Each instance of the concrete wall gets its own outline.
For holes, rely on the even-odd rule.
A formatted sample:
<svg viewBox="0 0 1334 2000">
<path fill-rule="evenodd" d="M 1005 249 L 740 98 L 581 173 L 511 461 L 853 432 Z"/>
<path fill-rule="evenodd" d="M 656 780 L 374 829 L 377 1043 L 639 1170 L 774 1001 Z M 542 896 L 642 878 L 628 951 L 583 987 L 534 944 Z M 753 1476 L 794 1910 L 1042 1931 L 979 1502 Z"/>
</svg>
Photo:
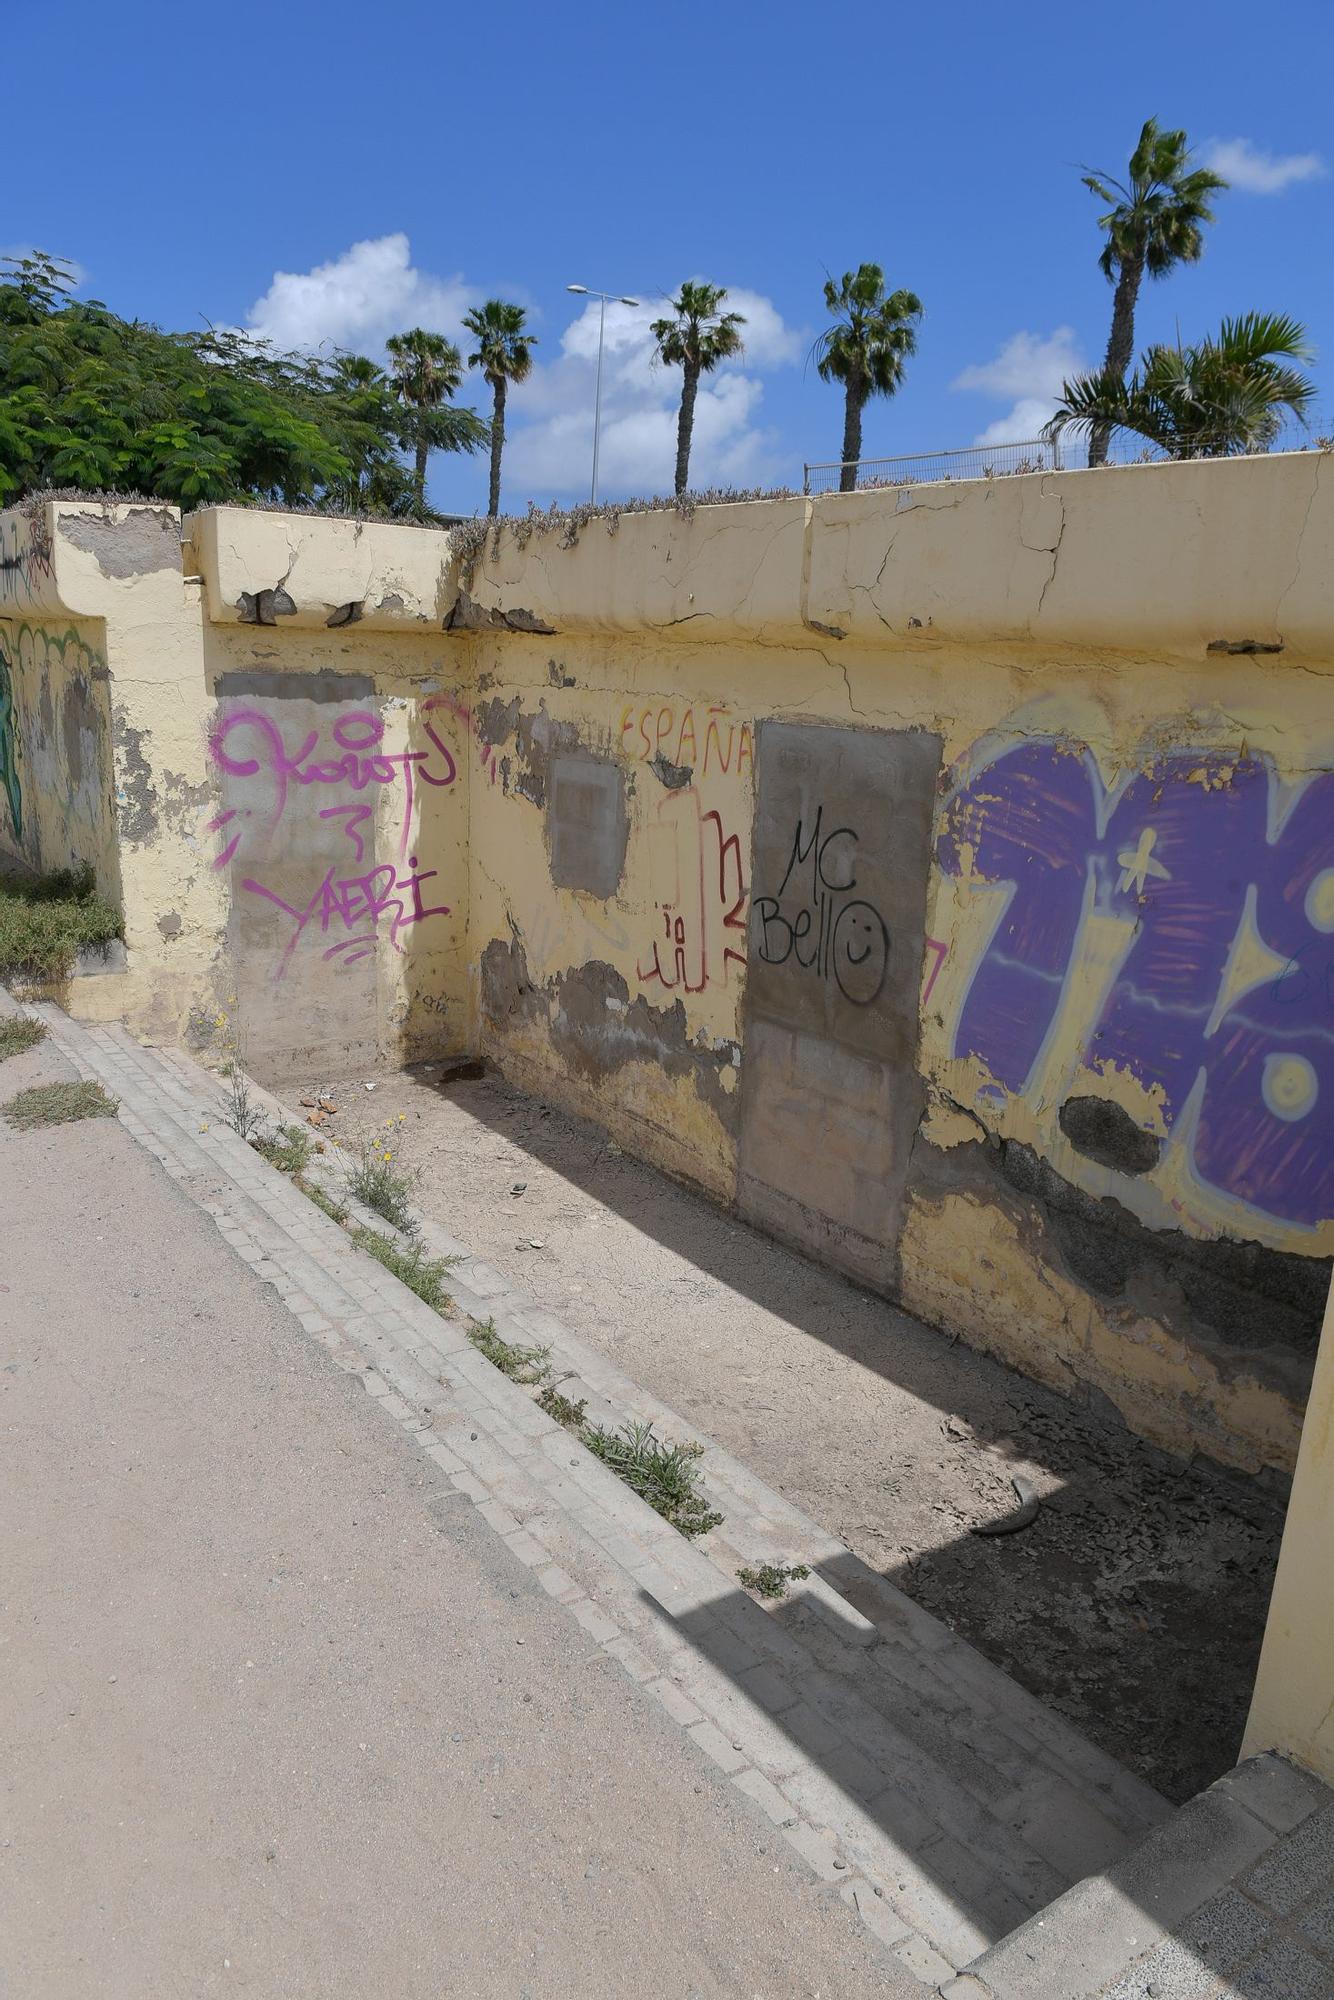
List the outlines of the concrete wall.
<svg viewBox="0 0 1334 2000">
<path fill-rule="evenodd" d="M 1327 1318 L 1309 1399 L 1253 1702 L 1241 1755 L 1246 1757 L 1277 1748 L 1334 1784 L 1334 1593 L 1329 1586 L 1330 1551 L 1334 1546 L 1334 1313 Z"/>
<path fill-rule="evenodd" d="M 85 862 L 94 868 L 100 889 L 113 898 L 119 895 L 119 863 L 112 797 L 111 722 L 104 629 L 99 622 L 69 618 L 54 598 L 49 536 L 42 516 L 13 513 L 0 525 L 0 851 L 46 872 Z"/>
<path fill-rule="evenodd" d="M 1248 1469 L 1292 1469 L 1334 1250 L 1334 1100 L 1327 977 L 1334 920 L 1334 585 L 1318 556 L 1334 532 L 1334 490 L 1318 455 L 1048 475 L 511 529 L 481 546 L 424 531 L 219 509 L 186 521 L 184 566 L 171 510 L 55 503 L 43 517 L 50 562 L 30 611 L 103 636 L 112 723 L 115 840 L 130 946 L 125 974 L 80 985 L 76 1004 L 200 1039 L 224 1013 L 262 1074 L 482 1046 L 512 1078 L 603 1122 L 622 1142 L 957 1334 L 1079 1398 L 1106 1398 L 1145 1436 Z"/>
<path fill-rule="evenodd" d="M 604 1121 L 620 1139 L 948 1328 L 1075 1396 L 1108 1398 L 1135 1428 L 1170 1448 L 1250 1468 L 1291 1469 L 1334 1251 L 1334 1100 L 1326 971 L 1334 919 L 1334 599 L 1315 553 L 1334 529 L 1334 505 L 1317 456 L 1042 477 L 588 523 L 571 549 L 554 534 L 487 547 L 467 583 L 476 657 L 472 958 L 480 966 L 483 1043 L 517 1079 Z M 566 809 L 550 775 L 561 759 L 585 771 Z M 533 638 L 484 620 L 517 611 L 551 629 Z M 571 839 L 597 850 L 581 878 L 563 857 Z"/>
</svg>

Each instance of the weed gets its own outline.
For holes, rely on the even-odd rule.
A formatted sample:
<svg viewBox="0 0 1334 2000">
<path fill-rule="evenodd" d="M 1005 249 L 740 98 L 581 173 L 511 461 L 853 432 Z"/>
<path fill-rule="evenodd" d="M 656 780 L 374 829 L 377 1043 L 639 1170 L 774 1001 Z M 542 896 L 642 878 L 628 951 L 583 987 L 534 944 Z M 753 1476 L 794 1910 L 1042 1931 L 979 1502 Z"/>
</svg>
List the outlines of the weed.
<svg viewBox="0 0 1334 2000">
<path fill-rule="evenodd" d="M 374 1230 L 359 1226 L 353 1233 L 353 1240 L 370 1254 L 436 1312 L 443 1315 L 451 1310 L 453 1302 L 443 1283 L 446 1272 L 457 1259 L 430 1259 L 417 1241 L 405 1247 Z"/>
<path fill-rule="evenodd" d="M 534 1385 L 544 1380 L 549 1371 L 550 1346 L 525 1346 L 507 1341 L 497 1333 L 493 1320 L 475 1324 L 468 1329 L 467 1340 L 510 1380 L 527 1385 Z"/>
<path fill-rule="evenodd" d="M 353 1195 L 394 1227 L 410 1235 L 416 1234 L 417 1223 L 411 1207 L 411 1198 L 416 1176 L 395 1164 L 393 1152 L 379 1138 L 367 1142 L 356 1165 L 348 1174 L 347 1185 Z"/>
<path fill-rule="evenodd" d="M 47 1036 L 48 1030 L 44 1023 L 25 1016 L 16 1016 L 0 1020 L 0 1061 L 24 1052 L 39 1044 Z"/>
<path fill-rule="evenodd" d="M 790 1582 L 807 1578 L 810 1573 L 809 1567 L 802 1564 L 763 1563 L 754 1567 L 742 1567 L 736 1574 L 744 1588 L 766 1598 L 780 1599 L 786 1596 Z"/>
<path fill-rule="evenodd" d="M 302 1173 L 298 1172 L 293 1176 L 296 1187 L 329 1217 L 340 1225 L 347 1221 L 349 1212 L 345 1205 L 340 1204 L 320 1186 L 303 1178 Z"/>
<path fill-rule="evenodd" d="M 266 1160 L 284 1174 L 296 1176 L 304 1172 L 310 1161 L 312 1145 L 309 1135 L 298 1125 L 281 1125 L 275 1134 L 256 1136 L 251 1142 Z"/>
<path fill-rule="evenodd" d="M 541 1390 L 537 1399 L 539 1407 L 567 1429 L 578 1432 L 584 1424 L 586 1402 L 582 1399 L 576 1402 L 565 1396 L 551 1383 Z"/>
<path fill-rule="evenodd" d="M 19 975 L 42 982 L 67 978 L 81 950 L 105 945 L 122 936 L 122 917 L 96 890 L 93 869 L 86 865 L 78 869 L 66 869 L 32 880 L 7 875 L 0 879 L 0 977 Z"/>
<path fill-rule="evenodd" d="M 29 1088 L 17 1094 L 3 1109 L 10 1123 L 21 1130 L 66 1123 L 92 1117 L 115 1116 L 119 1104 L 95 1082 L 80 1081 L 56 1083 Z"/>
<path fill-rule="evenodd" d="M 585 1423 L 579 1435 L 585 1446 L 686 1537 L 693 1538 L 722 1523 L 723 1515 L 711 1509 L 698 1489 L 696 1463 L 703 1449 L 700 1445 L 668 1445 L 655 1437 L 651 1423 L 628 1423 L 615 1432 L 600 1425 Z"/>
<path fill-rule="evenodd" d="M 238 1054 L 234 1050 L 227 1071 L 229 1087 L 229 1102 L 225 1120 L 243 1140 L 249 1141 L 261 1132 L 265 1121 L 263 1111 L 250 1101 L 249 1082 Z"/>
</svg>

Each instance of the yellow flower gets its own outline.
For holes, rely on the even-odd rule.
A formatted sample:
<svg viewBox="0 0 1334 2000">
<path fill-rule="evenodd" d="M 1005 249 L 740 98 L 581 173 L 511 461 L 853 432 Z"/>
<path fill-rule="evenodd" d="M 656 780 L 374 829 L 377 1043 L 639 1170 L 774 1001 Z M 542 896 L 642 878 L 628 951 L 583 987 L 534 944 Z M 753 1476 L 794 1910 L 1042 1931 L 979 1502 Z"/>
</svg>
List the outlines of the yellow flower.
<svg viewBox="0 0 1334 2000">
<path fill-rule="evenodd" d="M 226 1025 L 227 1017 L 225 1012 L 221 1012 L 216 1016 L 215 1025 L 221 1027 Z"/>
<path fill-rule="evenodd" d="M 201 1124 L 198 1129 L 201 1133 L 205 1133 L 209 1130 L 209 1126 L 206 1124 Z"/>
<path fill-rule="evenodd" d="M 401 1113 L 398 1117 L 398 1123 L 401 1124 L 405 1122 L 406 1114 Z"/>
</svg>

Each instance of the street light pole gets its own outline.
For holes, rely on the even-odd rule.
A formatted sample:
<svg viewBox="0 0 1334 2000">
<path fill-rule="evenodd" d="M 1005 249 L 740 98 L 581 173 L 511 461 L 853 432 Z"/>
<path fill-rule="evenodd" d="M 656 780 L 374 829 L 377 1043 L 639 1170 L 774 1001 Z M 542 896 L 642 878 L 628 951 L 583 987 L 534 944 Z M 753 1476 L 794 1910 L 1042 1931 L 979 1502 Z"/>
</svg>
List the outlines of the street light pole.
<svg viewBox="0 0 1334 2000">
<path fill-rule="evenodd" d="M 595 412 L 590 502 L 596 504 L 598 478 L 603 362 L 605 331 L 605 310 L 607 302 L 614 301 L 636 308 L 640 303 L 638 299 L 623 295 L 612 295 L 596 291 L 579 284 L 568 284 L 567 291 L 578 296 L 597 296 L 600 302 L 595 398 Z"/>
</svg>

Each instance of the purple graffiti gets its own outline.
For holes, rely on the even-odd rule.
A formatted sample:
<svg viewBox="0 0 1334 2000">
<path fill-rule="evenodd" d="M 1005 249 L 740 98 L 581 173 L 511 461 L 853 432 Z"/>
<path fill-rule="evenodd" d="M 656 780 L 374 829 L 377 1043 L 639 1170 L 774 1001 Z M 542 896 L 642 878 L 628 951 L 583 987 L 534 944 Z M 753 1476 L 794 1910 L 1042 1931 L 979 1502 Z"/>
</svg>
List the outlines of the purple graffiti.
<svg viewBox="0 0 1334 2000">
<path fill-rule="evenodd" d="M 1022 1094 L 1036 1070 L 1090 916 L 1132 919 L 1134 929 L 1082 1051 L 1084 1068 L 1115 1066 L 1160 1089 L 1169 1133 L 1204 1076 L 1193 1140 L 1194 1169 L 1210 1186 L 1290 1223 L 1312 1225 L 1334 1215 L 1334 777 L 1318 775 L 1280 820 L 1278 783 L 1266 761 L 1252 756 L 1176 755 L 1109 791 L 1088 751 L 1048 742 L 1008 750 L 956 791 L 945 812 L 938 857 L 946 872 L 1009 886 L 1010 894 L 964 1000 L 954 1041 L 954 1055 L 976 1057 L 1006 1090 Z M 1251 930 L 1285 968 L 1231 1000 L 1215 1020 L 1236 950 Z"/>
<path fill-rule="evenodd" d="M 272 785 L 271 828 L 282 819 L 292 787 L 319 785 L 349 785 L 354 791 L 393 784 L 401 777 L 404 789 L 400 853 L 406 850 L 416 781 L 439 788 L 454 784 L 457 775 L 456 761 L 424 710 L 421 724 L 431 748 L 391 753 L 383 749 L 384 724 L 366 710 L 339 716 L 331 731 L 338 755 L 316 759 L 321 732 L 311 729 L 295 750 L 289 750 L 282 731 L 270 716 L 255 708 L 232 709 L 218 718 L 210 734 L 210 749 L 219 768 L 237 778 L 268 776 Z"/>
<path fill-rule="evenodd" d="M 292 956 L 307 927 L 315 920 L 323 936 L 340 926 L 348 933 L 323 951 L 323 958 L 349 964 L 375 950 L 379 920 L 388 916 L 390 942 L 395 950 L 402 952 L 401 932 L 429 918 L 450 915 L 450 905 L 425 905 L 421 886 L 436 876 L 437 870 L 418 871 L 417 856 L 408 857 L 408 872 L 401 876 L 395 863 L 384 863 L 360 875 L 342 876 L 331 866 L 303 909 L 293 906 L 265 884 L 253 878 L 244 878 L 240 888 L 272 903 L 292 920 L 293 927 L 274 975 L 276 980 L 284 978 Z"/>
</svg>

